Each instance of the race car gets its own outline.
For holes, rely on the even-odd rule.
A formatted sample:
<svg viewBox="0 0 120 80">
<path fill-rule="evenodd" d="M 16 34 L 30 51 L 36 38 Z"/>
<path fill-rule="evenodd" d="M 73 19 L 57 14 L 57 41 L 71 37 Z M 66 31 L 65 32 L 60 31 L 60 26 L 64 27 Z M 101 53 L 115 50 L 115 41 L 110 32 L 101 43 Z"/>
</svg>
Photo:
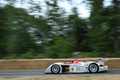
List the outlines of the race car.
<svg viewBox="0 0 120 80">
<path fill-rule="evenodd" d="M 93 61 L 89 61 L 85 62 L 81 61 L 76 58 L 75 57 L 74 61 L 70 62 L 59 62 L 52 64 L 46 69 L 45 73 L 51 73 L 55 74 L 62 73 L 77 73 L 88 72 L 95 73 L 99 72 L 106 71 L 108 70 L 108 66 L 105 66 L 104 63 L 107 59 L 101 58 L 100 57 L 98 62 Z"/>
</svg>

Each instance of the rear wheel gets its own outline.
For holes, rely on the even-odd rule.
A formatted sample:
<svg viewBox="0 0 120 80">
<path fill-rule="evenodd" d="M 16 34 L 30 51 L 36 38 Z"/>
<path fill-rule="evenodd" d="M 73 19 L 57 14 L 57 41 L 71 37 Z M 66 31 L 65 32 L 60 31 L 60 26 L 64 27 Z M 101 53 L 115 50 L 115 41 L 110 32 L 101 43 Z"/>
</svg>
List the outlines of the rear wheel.
<svg viewBox="0 0 120 80">
<path fill-rule="evenodd" d="M 52 73 L 57 74 L 60 72 L 60 68 L 59 65 L 55 64 L 53 66 L 52 64 L 51 71 Z"/>
<path fill-rule="evenodd" d="M 98 65 L 94 63 L 93 63 L 89 65 L 89 72 L 93 73 L 97 73 L 99 69 Z"/>
</svg>

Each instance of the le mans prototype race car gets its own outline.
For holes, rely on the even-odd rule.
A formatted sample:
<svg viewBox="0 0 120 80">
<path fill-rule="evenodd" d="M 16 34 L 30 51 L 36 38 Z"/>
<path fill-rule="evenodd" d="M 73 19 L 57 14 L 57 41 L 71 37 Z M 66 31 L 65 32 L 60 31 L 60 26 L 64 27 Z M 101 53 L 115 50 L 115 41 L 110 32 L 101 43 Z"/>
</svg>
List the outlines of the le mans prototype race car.
<svg viewBox="0 0 120 80">
<path fill-rule="evenodd" d="M 99 59 L 98 63 L 93 61 L 89 61 L 85 62 L 81 61 L 76 58 L 75 57 L 74 61 L 73 61 L 70 63 L 64 62 L 60 62 L 52 64 L 46 69 L 45 73 L 51 73 L 55 74 L 62 73 L 77 73 L 88 72 L 95 73 L 99 72 L 106 71 L 108 70 L 108 66 L 104 66 L 105 59 L 106 60 L 108 59 L 99 58 Z"/>
</svg>

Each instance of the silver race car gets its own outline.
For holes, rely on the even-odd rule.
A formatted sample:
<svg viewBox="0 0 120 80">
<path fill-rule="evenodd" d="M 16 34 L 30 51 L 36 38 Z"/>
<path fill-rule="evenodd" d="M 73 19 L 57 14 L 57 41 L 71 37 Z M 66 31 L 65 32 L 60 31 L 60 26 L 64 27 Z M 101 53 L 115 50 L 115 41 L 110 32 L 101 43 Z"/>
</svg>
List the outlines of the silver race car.
<svg viewBox="0 0 120 80">
<path fill-rule="evenodd" d="M 99 72 L 106 71 L 108 70 L 108 66 L 104 66 L 105 59 L 106 60 L 108 59 L 99 58 L 99 61 L 98 62 L 90 61 L 85 62 L 81 61 L 76 58 L 75 57 L 74 61 L 73 61 L 70 63 L 64 62 L 60 62 L 52 64 L 46 69 L 45 73 L 51 73 L 55 74 L 62 73 L 75 73 L 88 72 L 95 73 Z"/>
</svg>

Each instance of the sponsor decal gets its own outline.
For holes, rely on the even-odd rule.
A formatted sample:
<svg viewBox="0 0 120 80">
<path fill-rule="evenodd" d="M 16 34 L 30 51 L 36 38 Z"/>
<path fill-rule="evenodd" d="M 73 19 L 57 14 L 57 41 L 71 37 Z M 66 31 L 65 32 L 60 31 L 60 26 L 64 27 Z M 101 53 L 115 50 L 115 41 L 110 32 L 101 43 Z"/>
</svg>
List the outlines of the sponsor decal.
<svg viewBox="0 0 120 80">
<path fill-rule="evenodd" d="M 65 69 L 69 69 L 69 67 L 65 67 Z"/>
</svg>

